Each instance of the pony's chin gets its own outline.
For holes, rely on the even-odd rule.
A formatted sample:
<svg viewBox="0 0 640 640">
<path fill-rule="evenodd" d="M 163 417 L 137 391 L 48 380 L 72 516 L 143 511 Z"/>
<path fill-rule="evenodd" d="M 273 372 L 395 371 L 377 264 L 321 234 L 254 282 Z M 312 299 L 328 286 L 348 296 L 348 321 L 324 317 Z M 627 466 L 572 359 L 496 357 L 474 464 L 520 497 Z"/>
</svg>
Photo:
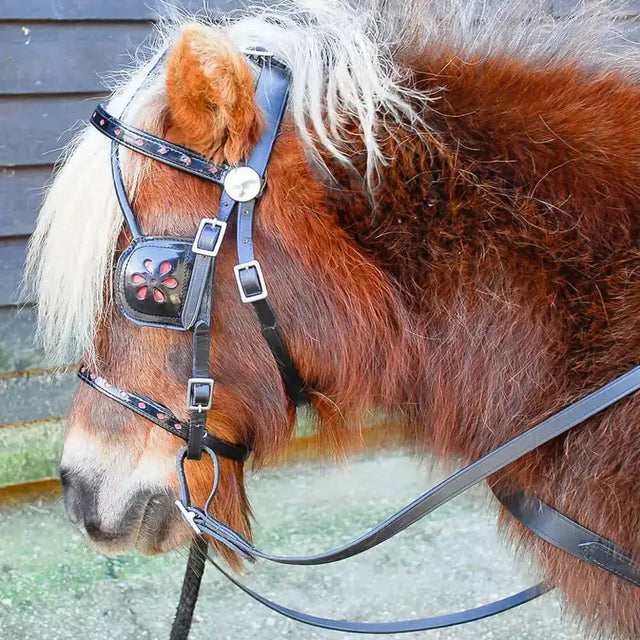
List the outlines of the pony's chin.
<svg viewBox="0 0 640 640">
<path fill-rule="evenodd" d="M 152 556 L 162 554 L 173 550 L 189 542 L 192 536 L 191 532 L 179 517 L 173 517 L 171 521 L 160 531 L 146 530 L 139 533 L 135 542 L 135 550 L 141 554 L 147 556 Z"/>
<path fill-rule="evenodd" d="M 148 556 L 156 555 L 168 552 L 188 542 L 191 537 L 190 529 L 185 525 L 174 506 L 173 501 L 164 496 L 160 499 L 156 496 L 152 496 L 138 513 L 137 519 L 132 520 L 130 516 L 118 531 L 110 532 L 85 530 L 87 540 L 94 549 L 102 554 L 115 556 L 135 552 Z"/>
</svg>

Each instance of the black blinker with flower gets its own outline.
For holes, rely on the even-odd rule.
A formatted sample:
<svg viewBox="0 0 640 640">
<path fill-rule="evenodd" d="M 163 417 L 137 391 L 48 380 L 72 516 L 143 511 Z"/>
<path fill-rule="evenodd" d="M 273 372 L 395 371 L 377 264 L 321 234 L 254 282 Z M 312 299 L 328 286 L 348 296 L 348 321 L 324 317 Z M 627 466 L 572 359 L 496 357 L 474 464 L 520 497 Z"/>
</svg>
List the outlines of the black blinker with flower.
<svg viewBox="0 0 640 640">
<path fill-rule="evenodd" d="M 134 322 L 144 325 L 162 326 L 183 330 L 181 319 L 182 305 L 191 273 L 194 256 L 191 252 L 192 241 L 152 237 L 143 237 L 133 241 L 119 258 L 116 276 L 116 299 L 123 313 Z"/>
</svg>

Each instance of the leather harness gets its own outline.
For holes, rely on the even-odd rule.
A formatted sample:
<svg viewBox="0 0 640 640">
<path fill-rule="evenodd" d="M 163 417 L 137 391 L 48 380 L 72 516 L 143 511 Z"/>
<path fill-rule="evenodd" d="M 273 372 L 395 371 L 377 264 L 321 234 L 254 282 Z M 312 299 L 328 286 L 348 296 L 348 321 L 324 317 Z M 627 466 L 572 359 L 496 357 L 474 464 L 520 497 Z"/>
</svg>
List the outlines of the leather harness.
<svg viewBox="0 0 640 640">
<path fill-rule="evenodd" d="M 193 332 L 193 376 L 187 381 L 188 424 L 180 420 L 165 406 L 145 396 L 117 388 L 83 365 L 78 374 L 82 381 L 186 442 L 178 453 L 176 465 L 181 497 L 176 502 L 184 521 L 193 529 L 195 536 L 171 639 L 187 638 L 206 556 L 237 587 L 275 612 L 310 625 L 347 632 L 384 634 L 426 630 L 462 624 L 500 613 L 538 597 L 553 587 L 543 582 L 504 599 L 464 611 L 420 619 L 380 623 L 366 623 L 320 618 L 279 605 L 245 586 L 208 556 L 205 535 L 218 540 L 246 560 L 263 559 L 287 565 L 312 565 L 327 564 L 355 556 L 386 541 L 452 499 L 547 442 L 554 439 L 640 388 L 640 365 L 556 413 L 458 471 L 364 535 L 342 546 L 320 554 L 299 557 L 276 555 L 261 551 L 237 532 L 215 518 L 210 511 L 219 483 L 219 456 L 243 463 L 251 453 L 247 445 L 224 441 L 206 430 L 207 412 L 212 406 L 214 382 L 209 373 L 212 304 L 216 260 L 229 219 L 236 214 L 238 263 L 234 270 L 242 302 L 252 305 L 290 400 L 298 406 L 307 403 L 307 391 L 290 355 L 269 299 L 265 280 L 253 247 L 253 219 L 256 203 L 264 186 L 266 169 L 286 106 L 290 79 L 288 70 L 264 50 L 257 48 L 244 52 L 260 71 L 256 85 L 256 103 L 265 115 L 265 131 L 244 164 L 235 167 L 215 164 L 191 150 L 140 130 L 109 114 L 102 104 L 92 114 L 91 124 L 112 140 L 111 164 L 116 194 L 133 241 L 119 257 L 115 282 L 115 298 L 122 313 L 136 324 Z M 202 220 L 194 239 L 142 236 L 123 184 L 118 150 L 120 145 L 180 170 L 224 187 L 216 217 Z M 534 496 L 519 492 L 497 498 L 520 522 L 553 545 L 640 587 L 640 565 L 622 548 L 563 515 Z M 184 459 L 200 459 L 204 451 L 210 459 L 214 474 L 213 488 L 203 509 L 192 504 L 184 469 Z"/>
</svg>

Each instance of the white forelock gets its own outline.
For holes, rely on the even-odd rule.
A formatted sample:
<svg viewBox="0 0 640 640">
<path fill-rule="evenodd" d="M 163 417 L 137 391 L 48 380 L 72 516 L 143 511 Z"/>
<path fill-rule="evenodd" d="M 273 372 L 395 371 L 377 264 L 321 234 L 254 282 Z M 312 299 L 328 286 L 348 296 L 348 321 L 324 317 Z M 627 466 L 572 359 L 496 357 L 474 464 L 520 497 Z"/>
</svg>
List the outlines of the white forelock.
<svg viewBox="0 0 640 640">
<path fill-rule="evenodd" d="M 429 46 L 441 46 L 464 58 L 480 55 L 507 54 L 545 65 L 571 59 L 584 66 L 616 70 L 635 80 L 640 68 L 639 48 L 624 37 L 623 23 L 616 19 L 625 12 L 625 2 L 585 0 L 570 14 L 553 20 L 544 1 L 518 0 L 284 0 L 270 6 L 254 6 L 217 22 L 240 49 L 256 45 L 268 48 L 292 70 L 292 83 L 289 110 L 310 153 L 317 156 L 319 148 L 347 163 L 349 154 L 342 127 L 347 119 L 357 122 L 366 147 L 368 180 L 373 185 L 377 166 L 387 161 L 380 147 L 388 125 L 400 121 L 419 135 L 429 127 L 421 118 L 430 100 L 438 96 L 417 96 L 406 88 L 406 73 L 397 62 L 403 56 L 422 52 Z M 65 160 L 47 194 L 31 243 L 24 286 L 37 297 L 39 338 L 53 361 L 68 362 L 92 347 L 96 324 L 104 313 L 114 251 L 122 223 L 115 196 L 109 161 L 110 141 L 88 128 L 70 145 Z M 152 61 L 119 78 L 109 109 L 117 115 L 135 92 L 136 96 L 127 113 L 127 121 L 150 132 L 159 134 L 166 111 L 165 80 L 162 69 L 143 84 Z M 194 21 L 194 17 L 174 14 L 161 24 L 156 54 L 174 42 L 183 24 Z M 147 163 L 129 152 L 122 153 L 124 179 L 132 196 Z M 197 20 L 207 22 L 212 19 L 198 15 Z"/>
</svg>

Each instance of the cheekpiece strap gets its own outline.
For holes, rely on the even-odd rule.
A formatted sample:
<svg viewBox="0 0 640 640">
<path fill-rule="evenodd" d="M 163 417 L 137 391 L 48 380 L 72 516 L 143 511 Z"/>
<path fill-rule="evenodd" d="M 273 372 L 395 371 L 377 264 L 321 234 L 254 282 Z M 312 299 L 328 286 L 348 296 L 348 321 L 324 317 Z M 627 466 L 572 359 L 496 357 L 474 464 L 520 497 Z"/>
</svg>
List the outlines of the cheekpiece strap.
<svg viewBox="0 0 640 640">
<path fill-rule="evenodd" d="M 143 395 L 123 390 L 111 384 L 103 377 L 91 371 L 85 366 L 81 366 L 77 374 L 79 379 L 101 393 L 176 436 L 188 442 L 191 429 L 191 423 L 180 420 L 165 406 Z M 245 462 L 251 454 L 250 448 L 242 444 L 234 444 L 216 437 L 208 431 L 204 433 L 203 444 L 220 456 L 238 462 Z"/>
<path fill-rule="evenodd" d="M 178 169 L 219 185 L 223 183 L 225 176 L 229 169 L 226 165 L 219 165 L 211 162 L 204 157 L 187 148 L 155 136 L 125 123 L 107 112 L 104 104 L 99 104 L 90 118 L 90 123 L 103 134 L 120 144 L 136 152 Z"/>
</svg>

